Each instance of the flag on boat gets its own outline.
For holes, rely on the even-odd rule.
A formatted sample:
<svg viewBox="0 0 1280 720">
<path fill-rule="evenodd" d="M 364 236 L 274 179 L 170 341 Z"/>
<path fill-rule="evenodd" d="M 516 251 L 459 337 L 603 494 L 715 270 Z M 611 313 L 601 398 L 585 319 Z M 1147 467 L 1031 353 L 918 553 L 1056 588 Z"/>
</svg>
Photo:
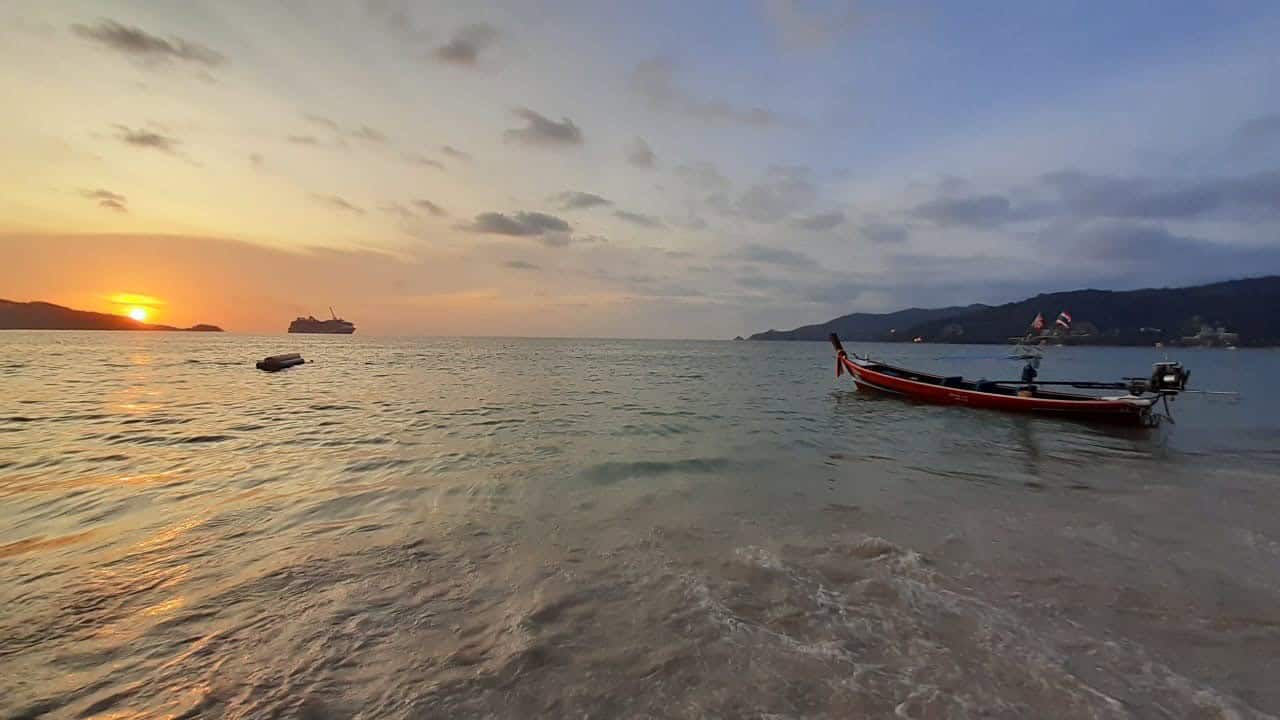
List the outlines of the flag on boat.
<svg viewBox="0 0 1280 720">
<path fill-rule="evenodd" d="M 1068 312 L 1064 310 L 1059 315 L 1056 321 L 1056 325 L 1060 326 L 1065 329 L 1069 330 L 1072 322 L 1072 317 Z"/>
<path fill-rule="evenodd" d="M 1037 313 L 1036 317 L 1030 325 L 1031 329 L 1038 331 L 1043 329 L 1045 326 L 1045 319 L 1041 313 Z"/>
</svg>

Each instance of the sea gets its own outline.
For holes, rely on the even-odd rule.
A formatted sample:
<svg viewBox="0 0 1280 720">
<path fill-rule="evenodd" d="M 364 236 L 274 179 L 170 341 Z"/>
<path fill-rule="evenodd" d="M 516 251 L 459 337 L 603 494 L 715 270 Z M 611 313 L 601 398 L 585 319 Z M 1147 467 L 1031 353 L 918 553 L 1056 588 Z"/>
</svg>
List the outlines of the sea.
<svg viewBox="0 0 1280 720">
<path fill-rule="evenodd" d="M 1184 395 L 1171 405 L 1173 420 L 1152 431 L 927 405 L 856 391 L 825 344 L 526 339 L 443 339 L 160 333 L 0 332 L 0 718 L 1262 718 L 1280 716 L 1280 351 L 1050 347 L 1040 379 L 1109 379 L 1144 374 L 1167 353 L 1191 368 L 1191 388 L 1239 392 L 1240 396 Z M 1019 366 L 1001 346 L 849 344 L 882 360 L 968 377 L 1018 377 Z M 274 375 L 254 370 L 263 355 L 298 351 L 309 363 Z"/>
</svg>

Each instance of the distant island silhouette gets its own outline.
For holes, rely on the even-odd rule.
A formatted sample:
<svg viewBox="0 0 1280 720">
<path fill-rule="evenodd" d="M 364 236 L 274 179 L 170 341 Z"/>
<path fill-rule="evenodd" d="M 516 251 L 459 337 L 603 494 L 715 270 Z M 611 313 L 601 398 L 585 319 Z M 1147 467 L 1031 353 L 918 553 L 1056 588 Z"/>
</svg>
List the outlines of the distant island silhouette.
<svg viewBox="0 0 1280 720">
<path fill-rule="evenodd" d="M 1089 289 L 1047 294 L 999 306 L 975 305 L 930 309 L 913 308 L 885 314 L 856 313 L 791 330 L 771 330 L 749 336 L 752 341 L 794 340 L 823 341 L 834 331 L 843 339 L 859 341 L 1003 344 L 1027 332 L 1029 323 L 1039 314 L 1048 321 L 1046 342 L 1067 344 L 1118 345 L 1149 345 L 1153 344 L 1271 346 L 1280 345 L 1280 314 L 1273 309 L 1280 306 L 1280 276 L 1267 276 L 1189 287 L 1115 291 Z M 1058 312 L 1066 310 L 1075 317 L 1069 332 L 1056 333 L 1053 324 Z"/>
<path fill-rule="evenodd" d="M 140 322 L 126 316 L 78 310 L 46 302 L 17 302 L 0 299 L 0 330 L 84 330 L 222 332 L 222 328 L 208 324 L 199 324 L 186 328 Z"/>
</svg>

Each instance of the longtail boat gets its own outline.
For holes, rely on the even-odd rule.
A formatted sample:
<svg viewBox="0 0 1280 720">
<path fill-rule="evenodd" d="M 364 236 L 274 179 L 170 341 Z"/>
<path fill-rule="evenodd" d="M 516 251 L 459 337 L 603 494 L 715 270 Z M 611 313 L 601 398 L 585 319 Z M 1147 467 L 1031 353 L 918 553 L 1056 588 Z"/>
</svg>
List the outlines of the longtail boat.
<svg viewBox="0 0 1280 720">
<path fill-rule="evenodd" d="M 1028 363 L 1020 380 L 967 380 L 960 376 L 941 376 L 904 368 L 846 352 L 836 334 L 832 332 L 830 340 L 836 352 L 836 373 L 839 378 L 846 370 L 859 388 L 891 394 L 929 403 L 1048 415 L 1084 420 L 1155 426 L 1162 417 L 1168 417 L 1168 399 L 1185 390 L 1190 373 L 1177 362 L 1156 362 L 1149 377 L 1130 377 L 1117 382 L 1073 381 L 1036 382 L 1038 357 L 1024 356 Z M 1098 396 L 1045 389 L 1045 386 L 1100 390 L 1119 390 L 1122 394 Z M 1156 411 L 1157 403 L 1163 403 L 1164 414 Z"/>
</svg>

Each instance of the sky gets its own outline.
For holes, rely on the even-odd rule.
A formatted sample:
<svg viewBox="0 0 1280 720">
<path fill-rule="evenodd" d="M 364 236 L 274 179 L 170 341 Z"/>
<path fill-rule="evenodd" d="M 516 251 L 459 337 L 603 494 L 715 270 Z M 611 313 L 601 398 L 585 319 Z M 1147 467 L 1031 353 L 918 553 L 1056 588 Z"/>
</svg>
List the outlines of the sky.
<svg viewBox="0 0 1280 720">
<path fill-rule="evenodd" d="M 1012 301 L 1044 291 L 1181 285 L 1280 272 L 1280 5 L 1269 2 L 884 2 L 743 0 L 737 2 L 415 1 L 10 2 L 0 5 L 0 149 L 0 299 L 49 301 L 89 310 L 120 313 L 142 302 L 154 321 L 183 326 L 207 321 L 241 333 L 281 333 L 294 316 L 338 311 L 365 334 L 719 338 L 822 321 L 850 312 Z"/>
</svg>

